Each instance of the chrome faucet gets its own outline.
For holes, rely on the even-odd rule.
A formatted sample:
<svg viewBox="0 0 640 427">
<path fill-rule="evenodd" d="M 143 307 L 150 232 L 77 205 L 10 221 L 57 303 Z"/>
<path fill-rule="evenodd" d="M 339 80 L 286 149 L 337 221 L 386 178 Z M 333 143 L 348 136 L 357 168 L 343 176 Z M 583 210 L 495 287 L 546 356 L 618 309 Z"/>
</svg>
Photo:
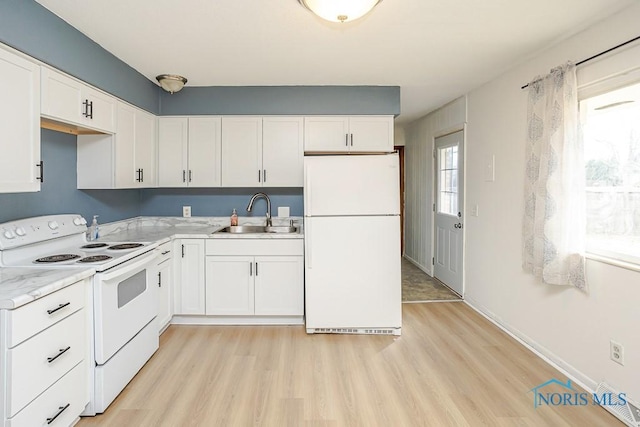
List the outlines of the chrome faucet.
<svg viewBox="0 0 640 427">
<path fill-rule="evenodd" d="M 254 194 L 251 198 L 249 203 L 246 209 L 248 213 L 252 211 L 253 204 L 256 199 L 261 197 L 265 199 L 267 204 L 266 220 L 266 224 L 267 228 L 272 226 L 271 210 L 271 203 L 269 197 L 264 193 L 261 192 Z"/>
</svg>

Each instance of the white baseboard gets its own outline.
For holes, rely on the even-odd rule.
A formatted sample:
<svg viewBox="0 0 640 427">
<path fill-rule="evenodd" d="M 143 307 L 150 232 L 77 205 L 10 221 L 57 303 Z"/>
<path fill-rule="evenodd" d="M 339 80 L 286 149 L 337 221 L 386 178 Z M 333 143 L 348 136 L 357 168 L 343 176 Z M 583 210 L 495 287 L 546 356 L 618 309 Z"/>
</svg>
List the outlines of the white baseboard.
<svg viewBox="0 0 640 427">
<path fill-rule="evenodd" d="M 304 325 L 304 316 L 212 316 L 190 315 L 174 315 L 170 324 L 193 325 Z"/>
<path fill-rule="evenodd" d="M 571 365 L 543 346 L 533 340 L 525 334 L 514 328 L 506 324 L 497 316 L 485 307 L 470 298 L 466 296 L 464 302 L 470 307 L 535 354 L 553 367 L 558 370 L 589 393 L 595 392 L 598 382 L 589 377 Z M 532 383 L 532 388 L 536 385 Z"/>
</svg>

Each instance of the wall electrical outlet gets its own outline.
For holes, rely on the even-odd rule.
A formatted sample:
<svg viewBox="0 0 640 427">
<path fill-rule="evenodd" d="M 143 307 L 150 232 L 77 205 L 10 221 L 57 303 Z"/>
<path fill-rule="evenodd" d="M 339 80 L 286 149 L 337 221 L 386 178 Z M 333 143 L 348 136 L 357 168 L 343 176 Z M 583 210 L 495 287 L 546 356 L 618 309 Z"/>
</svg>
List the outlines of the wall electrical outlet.
<svg viewBox="0 0 640 427">
<path fill-rule="evenodd" d="M 191 206 L 183 206 L 183 217 L 191 217 Z"/>
<path fill-rule="evenodd" d="M 619 364 L 623 366 L 624 366 L 624 349 L 623 345 L 612 340 L 610 342 L 610 359 Z"/>
</svg>

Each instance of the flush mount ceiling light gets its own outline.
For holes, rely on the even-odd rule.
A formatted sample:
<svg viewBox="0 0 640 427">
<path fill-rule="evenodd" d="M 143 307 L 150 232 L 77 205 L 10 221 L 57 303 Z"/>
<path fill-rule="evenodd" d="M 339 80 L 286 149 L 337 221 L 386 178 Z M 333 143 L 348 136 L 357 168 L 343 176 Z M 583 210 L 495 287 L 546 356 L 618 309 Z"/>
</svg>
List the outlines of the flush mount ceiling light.
<svg viewBox="0 0 640 427">
<path fill-rule="evenodd" d="M 326 20 L 333 22 L 347 22 L 355 20 L 365 15 L 383 0 L 351 0 L 347 1 L 343 0 L 298 0 L 298 2 L 318 16 Z"/>
<path fill-rule="evenodd" d="M 186 78 L 178 75 L 168 74 L 161 74 L 156 77 L 161 87 L 166 91 L 172 94 L 181 90 L 187 82 Z"/>
</svg>

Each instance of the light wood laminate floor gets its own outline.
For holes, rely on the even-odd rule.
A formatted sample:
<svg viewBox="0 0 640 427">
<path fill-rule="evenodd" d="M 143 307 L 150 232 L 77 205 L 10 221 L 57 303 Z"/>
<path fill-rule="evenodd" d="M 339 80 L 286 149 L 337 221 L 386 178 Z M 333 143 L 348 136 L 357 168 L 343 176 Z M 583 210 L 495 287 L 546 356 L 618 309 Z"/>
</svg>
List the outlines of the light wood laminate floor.
<svg viewBox="0 0 640 427">
<path fill-rule="evenodd" d="M 543 406 L 534 410 L 532 388 L 552 378 L 566 381 L 565 377 L 476 313 L 464 303 L 403 304 L 403 336 L 307 335 L 303 327 L 243 326 L 171 326 L 161 337 L 160 349 L 102 416 L 81 419 L 79 426 L 446 426 L 596 426 L 623 425 L 598 406 L 566 407 Z"/>
</svg>

